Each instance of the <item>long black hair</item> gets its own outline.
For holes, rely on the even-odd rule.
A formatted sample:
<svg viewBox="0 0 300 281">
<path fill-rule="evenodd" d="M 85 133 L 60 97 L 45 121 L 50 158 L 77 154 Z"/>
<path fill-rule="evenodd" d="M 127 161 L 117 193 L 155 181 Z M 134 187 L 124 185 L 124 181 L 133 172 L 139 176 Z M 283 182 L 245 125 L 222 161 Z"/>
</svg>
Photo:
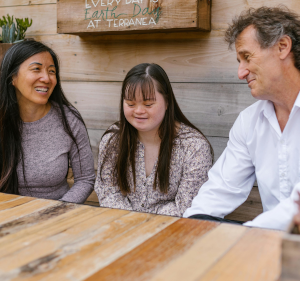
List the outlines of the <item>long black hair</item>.
<svg viewBox="0 0 300 281">
<path fill-rule="evenodd" d="M 67 106 L 74 115 L 84 124 L 84 121 L 79 113 L 70 103 L 66 98 L 63 92 L 61 85 L 59 73 L 59 64 L 58 57 L 52 49 L 41 43 L 36 41 L 23 41 L 12 46 L 6 53 L 1 64 L 0 91 L 0 192 L 15 194 L 19 194 L 18 185 L 17 164 L 22 160 L 24 182 L 26 186 L 22 142 L 22 132 L 23 122 L 20 116 L 20 112 L 16 94 L 15 88 L 12 84 L 12 77 L 17 75 L 21 64 L 26 60 L 36 54 L 44 52 L 48 52 L 52 57 L 56 70 L 56 75 L 57 83 L 48 101 L 53 101 L 52 106 L 59 108 L 64 129 L 74 142 L 78 148 L 76 140 L 70 128 L 65 112 L 64 106 Z"/>
<path fill-rule="evenodd" d="M 198 131 L 209 144 L 211 149 L 211 153 L 213 157 L 213 150 L 210 144 L 201 131 L 192 124 L 185 116 L 182 112 L 176 100 L 168 77 L 163 68 L 156 64 L 142 63 L 132 68 L 127 74 L 123 82 L 120 103 L 120 114 L 119 121 L 115 123 L 120 129 L 110 129 L 106 131 L 104 135 L 109 133 L 113 133 L 109 140 L 103 162 L 102 161 L 101 172 L 104 164 L 108 160 L 108 156 L 113 155 L 116 149 L 117 153 L 114 172 L 112 176 L 116 178 L 117 183 L 121 191 L 125 195 L 131 192 L 127 177 L 129 166 L 131 166 L 133 176 L 134 186 L 136 186 L 135 155 L 137 147 L 138 132 L 127 120 L 124 114 L 123 103 L 124 99 L 135 100 L 136 89 L 141 89 L 144 100 L 155 99 L 155 90 L 162 94 L 165 100 L 167 107 L 164 118 L 159 128 L 159 136 L 161 140 L 156 173 L 153 188 L 156 189 L 157 182 L 162 193 L 167 193 L 169 184 L 169 171 L 174 140 L 177 134 L 176 123 L 182 123 Z"/>
</svg>

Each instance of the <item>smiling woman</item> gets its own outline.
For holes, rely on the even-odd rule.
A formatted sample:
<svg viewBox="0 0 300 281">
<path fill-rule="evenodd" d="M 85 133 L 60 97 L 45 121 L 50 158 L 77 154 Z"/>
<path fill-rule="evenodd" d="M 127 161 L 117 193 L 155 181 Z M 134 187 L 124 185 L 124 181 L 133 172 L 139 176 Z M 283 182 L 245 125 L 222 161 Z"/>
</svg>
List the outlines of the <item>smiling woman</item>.
<svg viewBox="0 0 300 281">
<path fill-rule="evenodd" d="M 0 94 L 0 192 L 58 200 L 77 203 L 83 203 L 92 191 L 94 182 L 93 157 L 85 125 L 80 114 L 68 101 L 63 93 L 60 83 L 58 58 L 51 49 L 39 42 L 33 41 L 26 41 L 16 44 L 10 48 L 3 59 L 1 67 Z M 70 161 L 73 170 L 75 181 L 74 186 L 69 190 L 66 178 Z"/>
<path fill-rule="evenodd" d="M 212 148 L 203 134 L 192 124 L 188 121 L 179 108 L 167 75 L 159 65 L 144 63 L 136 66 L 129 71 L 123 83 L 120 104 L 120 121 L 112 125 L 106 132 L 100 142 L 98 168 L 95 190 L 99 199 L 100 206 L 176 216 L 182 216 L 184 211 L 191 205 L 192 199 L 196 196 L 201 185 L 208 179 L 207 174 L 212 164 L 213 156 Z"/>
</svg>

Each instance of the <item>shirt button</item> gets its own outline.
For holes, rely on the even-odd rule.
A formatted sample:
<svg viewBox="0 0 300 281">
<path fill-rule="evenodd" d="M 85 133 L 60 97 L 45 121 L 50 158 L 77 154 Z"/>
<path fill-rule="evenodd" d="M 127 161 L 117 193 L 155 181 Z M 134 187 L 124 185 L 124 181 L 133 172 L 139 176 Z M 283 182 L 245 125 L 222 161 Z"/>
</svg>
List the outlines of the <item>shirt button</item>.
<svg viewBox="0 0 300 281">
<path fill-rule="evenodd" d="M 281 141 L 280 139 L 280 143 L 283 144 L 285 143 L 283 138 Z"/>
<path fill-rule="evenodd" d="M 284 177 L 285 176 L 285 172 L 282 172 L 281 175 L 281 177 Z"/>
<path fill-rule="evenodd" d="M 144 207 L 144 204 L 140 205 L 143 207 Z"/>
</svg>

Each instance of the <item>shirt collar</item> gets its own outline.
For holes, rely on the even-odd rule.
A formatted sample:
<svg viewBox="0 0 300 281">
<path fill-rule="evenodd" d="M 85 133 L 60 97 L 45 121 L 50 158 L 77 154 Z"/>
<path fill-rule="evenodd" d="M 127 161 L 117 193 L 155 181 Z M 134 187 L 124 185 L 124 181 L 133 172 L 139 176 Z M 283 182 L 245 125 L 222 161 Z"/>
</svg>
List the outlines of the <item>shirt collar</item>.
<svg viewBox="0 0 300 281">
<path fill-rule="evenodd" d="M 268 100 L 264 101 L 263 100 L 264 104 L 263 107 L 262 105 L 260 116 L 263 117 L 263 114 L 268 120 L 270 117 L 274 112 L 274 106 L 272 102 Z"/>
<path fill-rule="evenodd" d="M 273 113 L 274 115 L 274 107 L 273 102 L 272 102 L 268 100 L 262 102 L 264 102 L 264 104 L 261 109 L 260 116 L 263 117 L 263 114 L 268 120 Z M 294 109 L 294 107 L 300 107 L 300 92 L 299 92 L 295 102 L 294 104 L 291 113 Z"/>
</svg>

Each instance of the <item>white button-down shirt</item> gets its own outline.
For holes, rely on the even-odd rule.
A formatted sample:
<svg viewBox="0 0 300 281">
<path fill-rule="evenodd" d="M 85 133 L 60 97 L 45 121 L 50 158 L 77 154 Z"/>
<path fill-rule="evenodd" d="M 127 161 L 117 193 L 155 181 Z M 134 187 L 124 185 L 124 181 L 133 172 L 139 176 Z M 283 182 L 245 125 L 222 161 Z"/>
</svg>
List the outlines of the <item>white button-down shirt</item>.
<svg viewBox="0 0 300 281">
<path fill-rule="evenodd" d="M 281 132 L 272 101 L 259 101 L 242 111 L 231 129 L 227 146 L 223 153 L 208 174 L 209 179 L 200 189 L 198 194 L 194 199 L 191 207 L 186 210 L 183 217 L 188 217 L 197 214 L 205 214 L 213 216 L 222 217 L 232 212 L 247 199 L 256 178 L 262 202 L 264 213 L 245 225 L 250 226 L 283 229 L 287 227 L 296 208 L 287 210 L 286 205 L 293 205 L 290 197 L 294 186 L 300 181 L 300 95 L 299 93 L 283 132 Z"/>
</svg>

